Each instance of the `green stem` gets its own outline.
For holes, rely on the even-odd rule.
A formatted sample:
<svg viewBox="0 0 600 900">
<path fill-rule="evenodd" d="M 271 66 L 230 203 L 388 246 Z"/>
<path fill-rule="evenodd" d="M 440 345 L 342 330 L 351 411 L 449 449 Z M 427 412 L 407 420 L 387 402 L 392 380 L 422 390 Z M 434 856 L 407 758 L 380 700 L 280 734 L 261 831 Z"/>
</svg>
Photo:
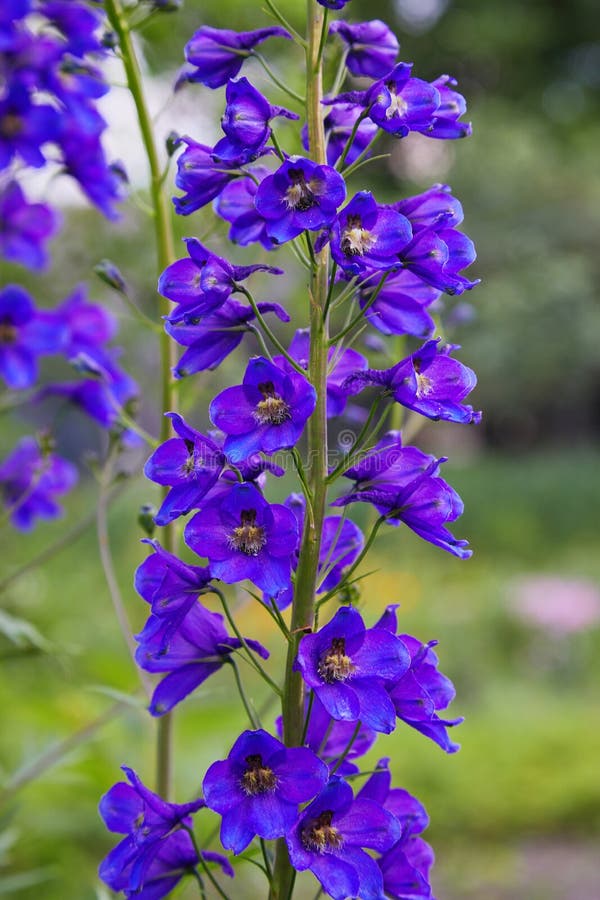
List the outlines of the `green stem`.
<svg viewBox="0 0 600 900">
<path fill-rule="evenodd" d="M 365 321 L 365 315 L 368 310 L 374 303 L 383 287 L 390 272 L 384 272 L 381 277 L 377 285 L 364 306 L 348 325 L 346 326 L 329 341 L 332 346 L 339 341 L 359 323 Z"/>
<path fill-rule="evenodd" d="M 150 172 L 150 189 L 156 248 L 157 278 L 175 259 L 171 214 L 168 197 L 164 189 L 163 176 L 152 121 L 145 97 L 141 72 L 133 43 L 130 27 L 121 0 L 105 0 L 105 7 L 110 24 L 117 35 L 128 86 L 136 108 L 138 122 Z M 159 718 L 157 727 L 156 778 L 157 792 L 168 801 L 171 793 L 172 773 L 172 712 Z M 160 338 L 162 401 L 162 411 L 176 411 L 176 394 L 171 370 L 177 365 L 177 347 L 164 330 Z M 166 550 L 172 553 L 176 551 L 177 535 L 175 525 L 171 523 L 163 529 L 162 542 Z M 173 435 L 170 417 L 161 416 L 161 442 L 169 439 Z M 166 298 L 161 298 L 159 311 L 161 315 L 169 315 L 170 305 Z M 164 497 L 169 488 L 163 488 Z"/>
<path fill-rule="evenodd" d="M 289 96 L 303 106 L 306 100 L 284 83 L 276 74 L 259 51 L 253 50 L 251 55 L 257 59 L 267 74 L 276 86 L 277 86 Z"/>
<path fill-rule="evenodd" d="M 231 655 L 228 660 L 228 662 L 231 666 L 240 696 L 251 726 L 254 730 L 260 728 L 260 723 L 245 693 L 237 665 Z"/>
<path fill-rule="evenodd" d="M 300 373 L 305 375 L 306 373 L 298 363 L 297 361 L 292 358 L 283 345 L 273 333 L 260 312 L 252 294 L 242 285 L 238 285 L 238 290 L 246 296 L 250 303 L 255 315 L 257 322 L 268 338 L 294 369 Z"/>
<path fill-rule="evenodd" d="M 354 731 L 343 752 L 337 760 L 330 773 L 330 777 L 333 776 L 340 767 L 346 758 L 359 734 L 361 727 L 360 719 L 356 724 Z"/>
<path fill-rule="evenodd" d="M 307 480 L 312 496 L 313 517 L 306 516 L 297 571 L 291 617 L 291 638 L 288 648 L 285 683 L 282 704 L 284 741 L 288 747 L 301 746 L 305 719 L 305 688 L 301 675 L 293 669 L 301 636 L 313 628 L 319 556 L 327 495 L 328 464 L 326 398 L 329 318 L 324 313 L 329 291 L 330 248 L 326 247 L 315 256 L 315 264 L 310 274 L 309 298 L 310 306 L 310 354 L 308 376 L 317 393 L 316 408 L 307 424 Z M 307 0 L 306 85 L 306 110 L 311 158 L 320 165 L 326 164 L 326 148 L 323 121 L 323 84 L 320 51 L 325 15 L 325 9 L 313 0 Z M 295 872 L 290 862 L 285 841 L 279 839 L 277 846 L 271 900 L 289 900 L 293 892 Z"/>
</svg>

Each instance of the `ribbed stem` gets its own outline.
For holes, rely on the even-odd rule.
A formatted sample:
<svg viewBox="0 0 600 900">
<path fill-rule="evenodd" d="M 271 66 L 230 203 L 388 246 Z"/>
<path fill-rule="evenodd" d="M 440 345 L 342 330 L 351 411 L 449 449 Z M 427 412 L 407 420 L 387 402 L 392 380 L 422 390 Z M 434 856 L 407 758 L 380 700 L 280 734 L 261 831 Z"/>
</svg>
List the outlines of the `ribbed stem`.
<svg viewBox="0 0 600 900">
<path fill-rule="evenodd" d="M 283 700 L 283 733 L 286 746 L 299 746 L 302 742 L 305 713 L 305 688 L 300 673 L 292 671 L 301 635 L 311 630 L 314 622 L 318 564 L 327 492 L 327 437 L 326 392 L 328 341 L 328 320 L 326 309 L 329 285 L 329 251 L 326 247 L 316 257 L 309 289 L 310 313 L 310 355 L 308 376 L 317 393 L 316 408 L 307 425 L 308 456 L 307 461 L 307 480 L 312 496 L 313 516 L 306 516 L 296 577 L 296 586 L 291 619 L 291 638 L 288 649 Z M 313 0 L 307 0 L 306 95 L 306 110 L 311 158 L 319 164 L 326 164 L 323 110 L 322 62 L 319 51 L 323 31 L 325 10 Z M 272 900 L 288 900 L 293 891 L 294 871 L 290 863 L 285 842 L 280 840 L 277 847 L 274 876 L 271 896 Z"/>
<path fill-rule="evenodd" d="M 156 247 L 157 277 L 175 258 L 170 208 L 163 184 L 160 162 L 156 144 L 152 120 L 146 103 L 141 72 L 128 23 L 120 0 L 105 0 L 105 8 L 111 25 L 117 35 L 129 90 L 133 98 L 150 171 L 150 189 Z M 167 714 L 158 720 L 156 775 L 157 792 L 167 800 L 171 794 L 172 714 Z M 177 361 L 175 344 L 163 330 L 160 345 L 161 371 L 161 411 L 175 411 L 176 396 L 172 371 Z M 169 552 L 176 552 L 176 534 L 174 524 L 165 527 L 161 535 L 162 543 Z M 161 440 L 165 441 L 172 435 L 171 420 L 161 416 Z M 170 313 L 170 303 L 164 298 L 160 298 L 160 316 Z"/>
</svg>

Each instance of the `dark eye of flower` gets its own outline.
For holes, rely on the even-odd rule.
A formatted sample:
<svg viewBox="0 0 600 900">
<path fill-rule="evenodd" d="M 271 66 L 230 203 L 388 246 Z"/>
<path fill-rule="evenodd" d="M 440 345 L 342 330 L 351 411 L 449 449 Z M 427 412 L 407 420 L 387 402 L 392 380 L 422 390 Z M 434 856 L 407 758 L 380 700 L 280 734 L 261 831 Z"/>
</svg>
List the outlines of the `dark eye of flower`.
<svg viewBox="0 0 600 900">
<path fill-rule="evenodd" d="M 401 117 L 405 115 L 408 109 L 408 105 L 404 99 L 396 93 L 396 86 L 394 82 L 390 82 L 386 86 L 389 92 L 391 99 L 390 103 L 386 110 L 386 120 L 396 116 Z"/>
<path fill-rule="evenodd" d="M 303 172 L 299 169 L 289 169 L 289 176 L 292 184 L 287 188 L 285 195 L 285 202 L 288 209 L 304 211 L 310 208 L 316 204 L 315 196 L 306 182 Z"/>
<path fill-rule="evenodd" d="M 250 755 L 245 758 L 247 766 L 241 778 L 241 785 L 245 793 L 251 796 L 254 796 L 274 791 L 277 784 L 277 778 L 274 772 L 263 764 L 261 755 Z"/>
<path fill-rule="evenodd" d="M 318 665 L 318 672 L 325 682 L 330 683 L 337 681 L 345 681 L 356 671 L 356 667 L 353 663 L 351 659 L 346 653 L 345 642 L 345 638 L 336 638 L 332 640 L 330 648 L 322 655 Z"/>
<path fill-rule="evenodd" d="M 348 256 L 352 256 L 363 254 L 371 249 L 377 241 L 377 237 L 367 230 L 362 227 L 362 223 L 359 216 L 349 216 L 341 240 L 341 248 L 343 253 Z"/>
<path fill-rule="evenodd" d="M 266 538 L 263 527 L 256 524 L 256 510 L 242 510 L 241 515 L 241 524 L 235 528 L 229 537 L 229 541 L 232 547 L 249 556 L 257 556 L 260 551 L 266 544 Z"/>
<path fill-rule="evenodd" d="M 23 129 L 23 123 L 20 117 L 12 113 L 7 113 L 0 121 L 0 133 L 3 137 L 8 138 L 15 137 L 20 134 Z"/>
<path fill-rule="evenodd" d="M 15 342 L 17 335 L 17 329 L 10 322 L 4 321 L 5 322 L 0 321 L 0 344 L 8 345 Z"/>
<path fill-rule="evenodd" d="M 253 416 L 258 423 L 262 425 L 278 425 L 291 418 L 291 413 L 290 408 L 286 401 L 275 392 L 272 382 L 267 382 L 258 385 L 258 388 L 264 399 L 258 402 L 254 411 Z"/>
<path fill-rule="evenodd" d="M 334 811 L 328 810 L 323 812 L 315 819 L 309 822 L 301 831 L 301 839 L 303 844 L 306 849 L 316 851 L 322 853 L 331 849 L 339 849 L 343 843 L 343 838 L 339 831 L 331 825 Z"/>
</svg>

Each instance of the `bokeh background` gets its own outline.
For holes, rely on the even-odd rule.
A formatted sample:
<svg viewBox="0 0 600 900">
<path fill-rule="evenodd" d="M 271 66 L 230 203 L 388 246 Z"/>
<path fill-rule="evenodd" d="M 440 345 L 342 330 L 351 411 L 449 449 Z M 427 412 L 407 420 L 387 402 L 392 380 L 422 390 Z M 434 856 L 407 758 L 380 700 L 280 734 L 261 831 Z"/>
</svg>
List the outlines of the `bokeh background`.
<svg viewBox="0 0 600 900">
<path fill-rule="evenodd" d="M 480 428 L 430 425 L 420 434 L 420 445 L 451 457 L 444 473 L 465 500 L 466 511 L 454 530 L 472 541 L 473 559 L 464 563 L 420 541 L 405 529 L 384 533 L 367 568 L 377 570 L 362 586 L 366 615 L 372 622 L 385 603 L 400 602 L 401 628 L 424 639 L 439 638 L 442 668 L 458 686 L 454 711 L 467 717 L 457 735 L 463 750 L 450 758 L 406 726 L 378 744 L 370 759 L 389 754 L 396 783 L 419 795 L 431 815 L 430 839 L 438 856 L 433 881 L 438 900 L 592 900 L 600 895 L 597 843 L 600 830 L 600 548 L 599 544 L 600 310 L 598 305 L 600 212 L 600 24 L 596 0 L 384 0 L 353 0 L 346 9 L 354 19 L 383 17 L 401 37 L 401 59 L 414 61 L 417 76 L 429 79 L 450 71 L 467 97 L 475 134 L 468 141 L 443 143 L 419 138 L 389 144 L 390 161 L 361 173 L 382 200 L 418 192 L 437 182 L 449 182 L 466 209 L 464 228 L 476 241 L 480 258 L 469 273 L 484 279 L 477 289 L 446 308 L 464 359 L 480 376 L 474 403 L 486 412 Z M 0 629 L 0 894 L 10 897 L 79 900 L 109 897 L 96 883 L 95 867 L 112 843 L 95 813 L 98 798 L 117 778 L 122 761 L 152 780 L 153 733 L 99 566 L 94 524 L 97 495 L 91 455 L 103 453 L 102 439 L 80 415 L 59 405 L 3 413 L 0 446 L 5 454 L 19 434 L 51 424 L 62 452 L 80 463 L 83 485 L 67 502 L 64 521 L 41 525 L 28 537 L 3 529 Z M 107 303 L 120 318 L 124 364 L 145 387 L 141 421 L 156 434 L 157 342 L 90 273 L 102 255 L 117 262 L 147 312 L 155 312 L 153 245 L 148 218 L 132 203 L 117 224 L 105 224 L 53 179 L 47 190 L 65 208 L 66 228 L 53 245 L 53 268 L 38 278 L 3 265 L 2 280 L 22 280 L 42 305 L 54 306 L 80 281 L 89 281 L 92 299 Z M 150 95 L 160 133 L 173 127 L 209 144 L 217 135 L 223 95 L 192 87 L 173 99 L 170 90 L 186 41 L 201 23 L 243 30 L 268 24 L 259 4 L 233 0 L 187 0 L 179 13 L 157 17 L 142 34 Z M 207 683 L 177 715 L 176 795 L 181 801 L 197 791 L 209 761 L 222 757 L 245 723 L 223 672 Z M 125 478 L 110 508 L 111 537 L 120 582 L 134 629 L 141 627 L 147 609 L 131 588 L 132 571 L 144 556 L 136 516 L 140 504 L 157 500 L 152 486 L 139 477 Z M 103 103 L 112 127 L 110 147 L 126 161 L 141 200 L 146 174 L 126 96 L 117 86 Z M 242 358 L 181 386 L 182 404 L 198 428 L 207 425 L 207 399 L 243 369 Z M 243 631 L 260 637 L 278 654 L 268 615 L 235 594 Z M 175 223 L 180 235 L 203 235 L 225 253 L 224 232 L 207 211 Z M 274 64 L 301 84 L 301 64 L 281 43 L 272 45 Z M 259 895 L 253 866 L 241 864 L 234 898 Z M 300 316 L 306 303 L 291 274 L 280 295 L 267 297 L 291 303 Z M 280 2 L 291 21 L 302 21 L 300 0 Z M 57 541 L 62 551 L 32 567 L 26 564 Z M 249 688 L 260 705 L 263 687 L 247 674 Z M 126 460 L 127 471 L 138 471 L 143 454 Z M 200 832 L 208 834 L 214 823 L 207 815 Z M 258 86 L 266 87 L 260 72 L 251 73 Z M 90 527 L 71 531 L 84 519 Z"/>
</svg>

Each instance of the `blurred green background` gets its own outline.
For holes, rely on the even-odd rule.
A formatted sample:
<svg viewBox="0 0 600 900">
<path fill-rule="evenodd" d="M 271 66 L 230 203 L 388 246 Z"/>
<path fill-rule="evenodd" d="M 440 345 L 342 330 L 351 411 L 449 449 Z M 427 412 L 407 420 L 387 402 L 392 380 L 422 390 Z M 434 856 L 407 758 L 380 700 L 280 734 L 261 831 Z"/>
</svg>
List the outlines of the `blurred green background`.
<svg viewBox="0 0 600 900">
<path fill-rule="evenodd" d="M 478 0 L 353 0 L 346 9 L 353 19 L 381 17 L 394 27 L 401 40 L 401 59 L 415 62 L 415 74 L 429 80 L 446 71 L 458 77 L 475 130 L 470 140 L 446 144 L 417 138 L 389 144 L 390 161 L 357 174 L 352 189 L 372 187 L 379 198 L 391 200 L 448 181 L 465 208 L 465 230 L 476 242 L 480 259 L 469 273 L 483 278 L 480 288 L 446 305 L 445 322 L 462 322 L 451 334 L 480 378 L 474 402 L 486 413 L 480 429 L 428 425 L 417 442 L 450 458 L 444 473 L 465 501 L 466 510 L 453 531 L 471 540 L 475 557 L 464 563 L 422 542 L 405 529 L 386 531 L 366 568 L 378 570 L 362 585 L 366 619 L 373 622 L 385 604 L 399 601 L 401 628 L 425 640 L 438 637 L 442 670 L 452 677 L 459 693 L 452 710 L 467 720 L 454 734 L 463 746 L 452 758 L 406 727 L 379 741 L 370 761 L 389 754 L 396 782 L 421 797 L 431 815 L 430 839 L 438 856 L 432 883 L 438 900 L 592 900 L 600 895 L 597 843 L 600 830 L 600 679 L 599 408 L 600 175 L 597 161 L 600 142 L 600 34 L 596 0 L 533 2 Z M 99 566 L 93 519 L 98 490 L 90 476 L 66 503 L 66 518 L 25 537 L 3 529 L 0 630 L 2 729 L 0 736 L 0 894 L 10 897 L 79 900 L 108 897 L 96 883 L 96 865 L 112 844 L 96 814 L 97 799 L 117 778 L 123 761 L 152 782 L 154 736 Z M 153 245 L 147 218 L 132 204 L 117 224 L 102 223 L 90 211 L 71 210 L 54 248 L 51 273 L 27 280 L 17 268 L 2 273 L 26 282 L 39 302 L 52 307 L 106 255 L 119 265 L 148 313 L 155 311 Z M 176 799 L 184 800 L 197 790 L 209 761 L 222 757 L 245 724 L 226 673 L 219 673 L 176 713 Z M 268 24 L 259 4 L 230 0 L 188 0 L 178 14 L 159 17 L 143 31 L 143 47 L 153 83 L 172 79 L 185 41 L 202 22 L 240 30 Z M 142 626 L 147 608 L 131 589 L 132 570 L 144 558 L 136 517 L 139 504 L 157 499 L 151 484 L 130 476 L 110 508 L 111 537 L 119 579 L 134 629 Z M 5 454 L 20 434 L 50 423 L 58 431 L 60 450 L 82 462 L 84 452 L 103 453 L 102 443 L 87 420 L 58 406 L 46 411 L 26 408 L 3 418 L 0 445 Z M 156 434 L 157 343 L 97 281 L 91 297 L 108 304 L 122 319 L 123 363 L 145 387 L 142 423 Z M 197 427 L 205 427 L 207 400 L 244 368 L 242 355 L 219 370 L 182 384 L 182 404 Z M 265 612 L 233 592 L 244 633 L 260 637 L 278 658 L 278 639 Z M 207 210 L 175 224 L 180 235 L 208 235 L 210 245 L 227 256 L 223 229 Z M 303 319 L 305 299 L 292 267 L 284 289 L 257 280 L 267 299 L 284 300 Z M 186 115 L 221 114 L 222 96 L 198 88 L 185 92 Z M 254 867 L 242 862 L 232 896 L 245 899 L 262 891 Z M 301 62 L 279 43 L 271 45 L 276 67 L 293 66 L 289 80 L 301 83 Z M 19 575 L 20 568 L 59 539 L 63 552 Z M 288 0 L 280 6 L 300 26 L 303 3 Z M 249 689 L 259 705 L 264 701 L 262 686 L 248 674 Z M 87 516 L 92 524 L 74 539 L 70 529 Z M 138 471 L 144 452 L 123 462 L 128 471 Z M 212 141 L 204 118 L 192 137 Z M 208 814 L 198 822 L 202 838 L 215 824 Z M 274 102 L 286 102 L 276 90 L 268 91 Z M 77 749 L 64 754 L 71 734 Z M 273 488 L 280 497 L 291 481 Z M 254 248 L 237 259 L 255 259 Z M 308 878 L 305 896 L 315 895 Z"/>
</svg>

